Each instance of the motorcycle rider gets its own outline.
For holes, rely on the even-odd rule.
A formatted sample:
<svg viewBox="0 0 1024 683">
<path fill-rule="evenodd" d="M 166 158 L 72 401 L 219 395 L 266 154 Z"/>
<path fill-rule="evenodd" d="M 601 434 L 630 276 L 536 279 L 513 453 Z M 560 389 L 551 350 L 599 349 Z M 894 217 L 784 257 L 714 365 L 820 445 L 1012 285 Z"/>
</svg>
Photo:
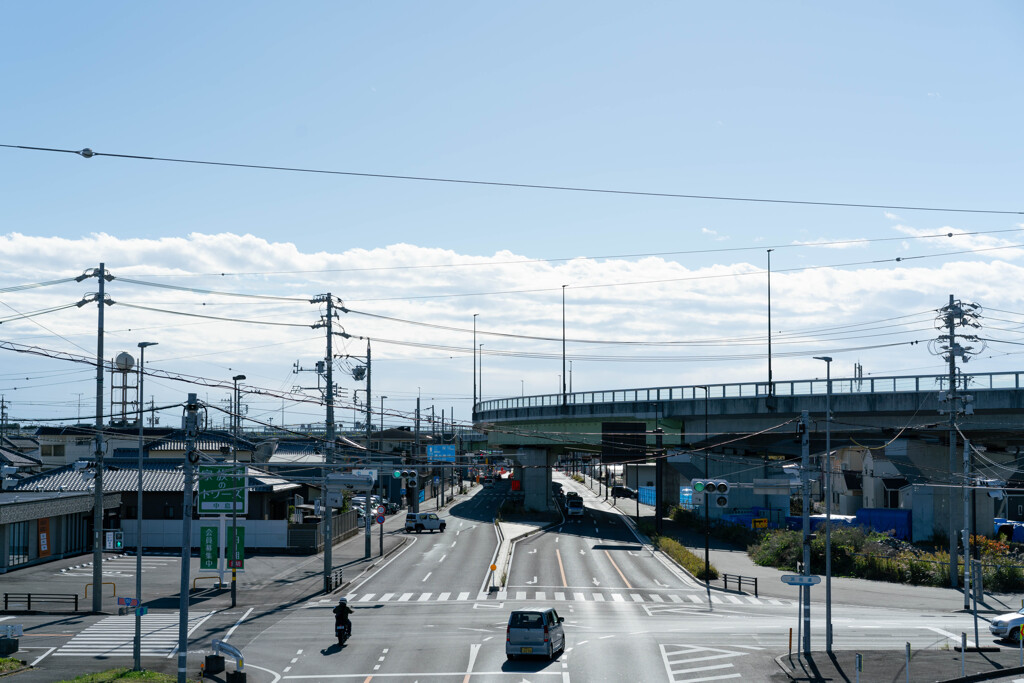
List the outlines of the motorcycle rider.
<svg viewBox="0 0 1024 683">
<path fill-rule="evenodd" d="M 348 633 L 351 634 L 351 622 L 349 616 L 355 611 L 347 605 L 347 598 L 341 597 L 337 605 L 333 610 L 335 617 L 335 623 L 336 631 L 339 626 L 345 627 Z"/>
</svg>

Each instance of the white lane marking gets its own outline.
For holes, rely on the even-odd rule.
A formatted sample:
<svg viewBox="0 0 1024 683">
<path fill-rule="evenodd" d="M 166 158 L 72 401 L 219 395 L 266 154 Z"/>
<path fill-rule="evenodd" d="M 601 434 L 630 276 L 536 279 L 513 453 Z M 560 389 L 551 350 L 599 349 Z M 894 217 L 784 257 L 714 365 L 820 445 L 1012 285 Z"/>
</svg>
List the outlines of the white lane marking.
<svg viewBox="0 0 1024 683">
<path fill-rule="evenodd" d="M 417 538 L 408 538 L 409 543 L 402 550 L 397 553 L 389 560 L 374 572 L 367 577 L 351 590 L 355 591 L 362 587 L 364 584 L 389 565 L 390 563 L 395 561 L 398 557 L 409 549 L 416 542 Z"/>
<path fill-rule="evenodd" d="M 471 675 L 477 655 L 481 646 L 478 642 L 470 645 L 470 653 L 469 660 L 465 674 L 467 678 Z"/>
<path fill-rule="evenodd" d="M 450 547 L 450 548 L 454 548 L 457 542 L 458 541 L 453 541 Z"/>
<path fill-rule="evenodd" d="M 438 563 L 440 563 L 444 561 L 446 559 L 447 555 L 448 554 L 444 554 L 438 561 Z"/>
<path fill-rule="evenodd" d="M 600 583 L 595 576 L 592 580 L 593 582 L 593 584 L 595 587 L 600 585 Z"/>
<path fill-rule="evenodd" d="M 949 632 L 936 627 L 926 626 L 920 628 L 925 628 L 945 637 L 946 637 L 958 644 L 961 642 L 960 636 L 953 634 Z"/>
<path fill-rule="evenodd" d="M 50 654 L 58 648 L 52 647 L 47 649 L 47 651 L 39 657 L 30 663 L 30 666 L 36 666 L 39 662 L 45 658 Z"/>
<path fill-rule="evenodd" d="M 425 577 L 421 580 L 421 582 L 425 582 L 430 576 L 432 573 L 433 572 L 428 572 Z"/>
<path fill-rule="evenodd" d="M 223 642 L 227 642 L 230 637 L 235 630 L 249 615 L 255 608 L 249 608 L 235 623 L 227 632 L 223 639 Z"/>
</svg>

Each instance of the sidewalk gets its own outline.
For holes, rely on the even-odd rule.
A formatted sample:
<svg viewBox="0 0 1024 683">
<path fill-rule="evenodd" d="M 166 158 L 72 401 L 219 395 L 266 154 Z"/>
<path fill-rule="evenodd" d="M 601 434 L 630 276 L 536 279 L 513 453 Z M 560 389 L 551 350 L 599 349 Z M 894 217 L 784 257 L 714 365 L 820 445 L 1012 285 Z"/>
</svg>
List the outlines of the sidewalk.
<svg viewBox="0 0 1024 683">
<path fill-rule="evenodd" d="M 1008 647 L 996 652 L 967 652 L 964 660 L 960 652 L 952 650 L 924 650 L 911 652 L 909 678 L 907 674 L 906 652 L 901 650 L 852 652 L 848 651 L 835 651 L 832 657 L 823 652 L 816 652 L 806 656 L 781 655 L 775 659 L 782 673 L 772 677 L 773 680 L 802 682 L 857 681 L 856 654 L 862 655 L 859 679 L 862 683 L 901 683 L 905 681 L 978 681 L 1011 680 L 1024 674 L 1024 667 L 1020 666 L 1020 654 L 1016 648 Z M 961 678 L 961 669 L 966 676 Z"/>
</svg>

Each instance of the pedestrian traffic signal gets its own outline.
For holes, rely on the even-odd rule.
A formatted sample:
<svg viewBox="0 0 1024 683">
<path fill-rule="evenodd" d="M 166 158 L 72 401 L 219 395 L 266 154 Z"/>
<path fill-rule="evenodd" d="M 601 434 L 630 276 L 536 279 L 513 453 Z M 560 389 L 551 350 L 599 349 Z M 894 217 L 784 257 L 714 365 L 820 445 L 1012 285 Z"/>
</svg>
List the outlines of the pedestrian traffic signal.
<svg viewBox="0 0 1024 683">
<path fill-rule="evenodd" d="M 124 535 L 123 531 L 114 531 L 114 550 L 122 550 L 124 547 Z"/>
</svg>

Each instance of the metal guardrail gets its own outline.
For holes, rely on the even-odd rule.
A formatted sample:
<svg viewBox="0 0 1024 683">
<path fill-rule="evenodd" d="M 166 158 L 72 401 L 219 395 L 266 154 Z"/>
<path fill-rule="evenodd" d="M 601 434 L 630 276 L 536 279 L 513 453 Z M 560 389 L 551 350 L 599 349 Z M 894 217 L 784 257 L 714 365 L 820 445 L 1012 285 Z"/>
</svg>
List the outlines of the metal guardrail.
<svg viewBox="0 0 1024 683">
<path fill-rule="evenodd" d="M 26 603 L 26 609 L 31 611 L 33 602 L 40 602 L 73 604 L 74 611 L 78 611 L 78 604 L 79 596 L 76 594 L 50 594 L 28 593 L 4 593 L 4 610 L 7 611 L 11 602 L 17 604 L 22 603 Z"/>
<path fill-rule="evenodd" d="M 116 583 L 112 582 L 102 582 L 101 585 L 111 585 L 114 587 L 111 596 L 117 596 L 116 587 Z M 95 584 L 92 583 L 86 583 L 84 592 L 85 594 L 85 598 L 88 599 L 89 595 L 89 588 Z"/>
<path fill-rule="evenodd" d="M 758 579 L 755 577 L 746 577 L 738 575 L 724 574 L 722 576 L 724 590 L 728 590 L 730 581 L 736 584 L 737 590 L 742 591 L 744 584 L 749 586 L 752 585 L 755 597 L 758 597 Z"/>
<path fill-rule="evenodd" d="M 340 587 L 344 583 L 343 576 L 343 568 L 334 568 L 325 578 L 325 592 L 329 593 Z"/>
<path fill-rule="evenodd" d="M 920 375 L 853 378 L 835 378 L 831 379 L 833 396 L 944 390 L 948 382 L 948 375 Z M 804 396 L 827 395 L 829 382 L 823 378 L 768 382 L 735 383 L 707 385 L 708 400 L 743 398 Z M 608 403 L 690 400 L 704 400 L 705 392 L 703 386 L 691 385 L 581 392 L 565 394 L 564 399 L 568 405 L 588 405 Z M 554 406 L 563 405 L 563 393 L 514 397 L 482 401 L 475 406 L 474 412 Z M 967 383 L 967 392 L 997 389 L 1021 389 L 1023 372 L 1006 372 L 982 373 L 959 376 Z"/>
</svg>

